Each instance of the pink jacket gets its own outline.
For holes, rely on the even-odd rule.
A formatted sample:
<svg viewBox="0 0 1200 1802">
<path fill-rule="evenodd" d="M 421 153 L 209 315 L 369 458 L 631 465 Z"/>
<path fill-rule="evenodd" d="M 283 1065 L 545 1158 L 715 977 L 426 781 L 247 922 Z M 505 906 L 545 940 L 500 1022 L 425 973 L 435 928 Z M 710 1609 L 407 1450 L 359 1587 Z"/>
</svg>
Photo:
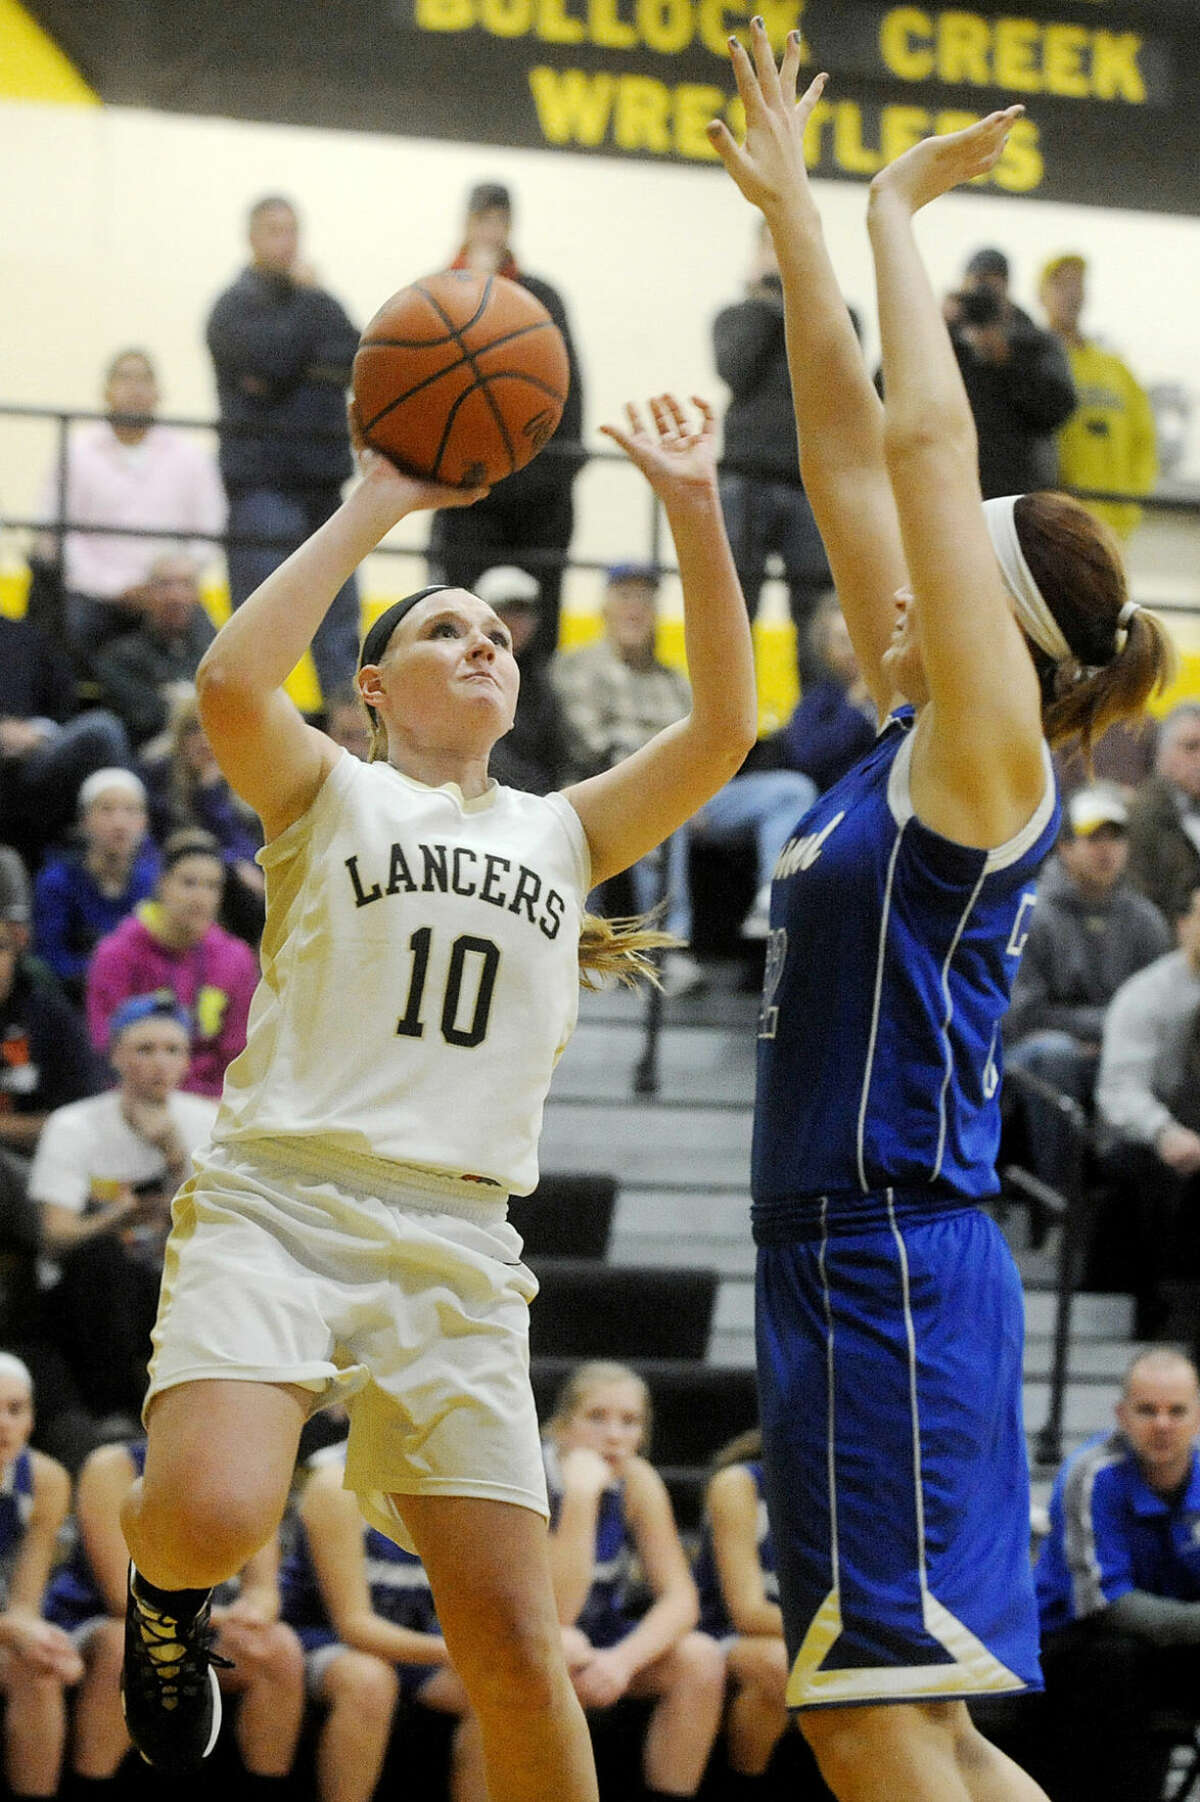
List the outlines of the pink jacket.
<svg viewBox="0 0 1200 1802">
<path fill-rule="evenodd" d="M 194 1017 L 192 1062 L 183 1088 L 191 1093 L 220 1096 L 225 1069 L 245 1046 L 248 1011 L 259 974 L 257 958 L 246 944 L 217 925 L 210 927 L 199 944 L 185 951 L 168 947 L 154 931 L 159 904 L 147 901 L 96 945 L 86 983 L 87 1019 L 93 1043 L 100 1051 L 107 1051 L 109 1019 L 118 1005 L 131 997 L 167 989 Z"/>
</svg>

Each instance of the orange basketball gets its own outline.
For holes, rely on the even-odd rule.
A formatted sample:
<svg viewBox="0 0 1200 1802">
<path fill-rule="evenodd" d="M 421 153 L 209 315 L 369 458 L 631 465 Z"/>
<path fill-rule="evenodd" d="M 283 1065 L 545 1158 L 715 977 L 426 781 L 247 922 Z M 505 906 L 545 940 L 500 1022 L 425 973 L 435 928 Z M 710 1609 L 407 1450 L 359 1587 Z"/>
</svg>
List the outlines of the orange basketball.
<svg viewBox="0 0 1200 1802">
<path fill-rule="evenodd" d="M 556 429 L 566 397 L 569 375 L 564 339 L 543 305 L 524 287 L 503 277 L 451 270 L 424 278 L 392 295 L 365 328 L 353 363 L 353 392 L 365 441 L 411 475 L 456 486 L 492 485 L 530 462 Z"/>
</svg>

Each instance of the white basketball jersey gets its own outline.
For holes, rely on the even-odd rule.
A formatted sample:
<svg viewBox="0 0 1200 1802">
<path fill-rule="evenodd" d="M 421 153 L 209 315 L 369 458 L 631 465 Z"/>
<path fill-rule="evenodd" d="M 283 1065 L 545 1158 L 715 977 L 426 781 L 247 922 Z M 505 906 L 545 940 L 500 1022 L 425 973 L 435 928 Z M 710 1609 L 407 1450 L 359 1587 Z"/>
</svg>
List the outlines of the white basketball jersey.
<svg viewBox="0 0 1200 1802">
<path fill-rule="evenodd" d="M 560 795 L 540 797 L 495 785 L 478 799 L 465 800 L 455 783 L 432 789 L 383 763 L 365 764 L 344 753 L 329 775 L 309 811 L 258 854 L 267 878 L 267 921 L 262 943 L 263 974 L 251 1006 L 246 1048 L 227 1071 L 215 1142 L 298 1137 L 350 1158 L 366 1157 L 489 1179 L 505 1190 L 526 1194 L 537 1181 L 536 1149 L 550 1074 L 575 1025 L 578 1008 L 578 939 L 590 872 L 586 839 L 575 809 Z"/>
</svg>

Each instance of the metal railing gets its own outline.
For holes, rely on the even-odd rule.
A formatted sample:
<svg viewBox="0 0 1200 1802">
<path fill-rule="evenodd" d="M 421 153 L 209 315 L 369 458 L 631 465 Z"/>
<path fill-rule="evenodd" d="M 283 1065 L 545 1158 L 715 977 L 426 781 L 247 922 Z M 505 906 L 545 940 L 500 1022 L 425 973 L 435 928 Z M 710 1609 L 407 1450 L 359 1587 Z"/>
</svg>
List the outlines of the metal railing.
<svg viewBox="0 0 1200 1802">
<path fill-rule="evenodd" d="M 1067 1157 L 1061 1192 L 1021 1166 L 1009 1165 L 1001 1172 L 1006 1190 L 1015 1191 L 1060 1226 L 1056 1260 L 1054 1331 L 1046 1418 L 1034 1437 L 1034 1458 L 1039 1465 L 1057 1467 L 1062 1457 L 1063 1416 L 1069 1369 L 1070 1337 L 1074 1296 L 1079 1281 L 1084 1229 L 1090 1209 L 1084 1181 L 1085 1164 L 1093 1135 L 1087 1115 L 1079 1101 L 1028 1070 L 1012 1068 L 1005 1071 L 1003 1084 L 1056 1115 L 1063 1126 Z"/>
<path fill-rule="evenodd" d="M 274 535 L 210 533 L 182 529 L 119 527 L 72 520 L 67 514 L 68 452 L 71 425 L 112 420 L 110 411 L 71 409 L 0 401 L 0 420 L 46 421 L 55 426 L 56 507 L 51 519 L 7 516 L 0 522 L 8 528 L 53 536 L 60 559 L 63 536 L 71 533 L 159 539 L 177 537 L 229 547 L 292 549 L 295 540 Z M 252 424 L 182 416 L 123 416 L 130 425 L 159 425 L 225 437 L 269 438 L 282 442 L 346 444 L 342 431 L 267 430 Z M 1137 504 L 1148 513 L 1192 517 L 1200 528 L 1200 495 L 1171 494 L 1133 495 L 1118 491 L 1069 489 L 1079 499 Z M 551 569 L 603 572 L 615 558 L 626 559 L 635 554 L 632 545 L 623 542 L 609 558 L 595 559 L 532 547 L 511 549 L 504 554 L 535 571 Z M 664 511 L 656 495 L 648 491 L 642 562 L 663 574 L 678 573 L 669 553 Z M 621 451 L 551 443 L 539 454 L 544 460 L 569 460 L 580 468 L 600 463 L 632 468 Z M 1200 604 L 1149 596 L 1150 604 L 1166 614 L 1196 615 Z M 424 547 L 382 543 L 372 555 L 424 558 Z M 721 463 L 722 473 L 762 474 L 730 458 Z"/>
</svg>

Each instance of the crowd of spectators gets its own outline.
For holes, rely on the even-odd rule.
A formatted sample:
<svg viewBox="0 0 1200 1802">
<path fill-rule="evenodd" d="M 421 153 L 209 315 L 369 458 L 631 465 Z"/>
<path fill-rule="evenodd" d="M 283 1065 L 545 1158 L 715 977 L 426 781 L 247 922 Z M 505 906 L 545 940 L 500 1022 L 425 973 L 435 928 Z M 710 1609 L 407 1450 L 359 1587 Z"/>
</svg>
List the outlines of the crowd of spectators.
<svg viewBox="0 0 1200 1802">
<path fill-rule="evenodd" d="M 172 1195 L 211 1124 L 225 1069 L 244 1044 L 264 910 L 259 827 L 222 778 L 198 717 L 192 679 L 214 630 L 200 588 L 223 532 L 234 607 L 334 508 L 351 466 L 343 400 L 358 330 L 303 256 L 296 207 L 270 195 L 248 214 L 249 264 L 215 303 L 206 327 L 220 402 L 220 462 L 158 420 L 158 375 L 144 350 L 122 349 L 104 372 L 105 418 L 73 431 L 42 492 L 28 615 L 0 620 L 0 1338 L 0 1439 L 0 1687 L 7 1696 L 7 1772 L 16 1793 L 51 1794 L 64 1767 L 89 1788 L 112 1783 L 127 1746 L 112 1687 L 124 1568 L 115 1521 L 140 1456 L 138 1417 Z M 1090 1121 L 1088 1282 L 1135 1292 L 1139 1337 L 1166 1330 L 1180 1283 L 1200 1297 L 1200 703 L 1187 703 L 1102 769 L 1116 781 L 1069 774 L 1062 842 L 1040 878 L 1005 1036 L 1006 1064 L 1073 1098 Z M 593 1713 L 639 1695 L 650 1705 L 641 1774 L 648 1795 L 696 1793 L 724 1714 L 730 1798 L 753 1795 L 785 1727 L 783 1651 L 754 1445 L 734 1447 L 710 1490 L 697 1593 L 661 1483 L 644 1456 L 648 1397 L 633 1373 L 607 1365 L 585 1371 L 548 1426 L 547 1450 L 565 1645 L 578 1694 Z M 771 872 L 800 815 L 871 745 L 875 725 L 799 474 L 778 272 L 764 231 L 744 294 L 712 322 L 715 366 L 729 389 L 721 495 L 750 613 L 777 558 L 796 627 L 801 696 L 792 718 L 608 905 L 654 910 L 680 942 L 661 964 L 669 998 L 702 988 L 706 970 L 691 952 L 693 859 L 712 846 L 739 850 L 752 879 L 740 934 L 762 937 Z M 1070 1463 L 1057 1488 L 1040 1574 L 1051 1704 L 1061 1709 L 1062 1796 L 1134 1796 L 1160 1772 L 1140 1733 L 1153 1683 L 1180 1694 L 1195 1679 L 1199 1398 L 1193 1365 L 1166 1350 L 1132 1367 L 1115 1432 Z M 476 507 L 435 516 L 429 573 L 473 588 L 507 623 L 523 677 L 516 722 L 494 758 L 499 780 L 542 794 L 628 757 L 690 706 L 687 679 L 658 654 L 658 568 L 624 561 L 606 573 L 600 639 L 578 650 L 557 649 L 562 572 L 573 529 L 572 485 L 582 462 L 582 376 L 561 296 L 516 261 L 510 191 L 488 182 L 472 189 L 453 265 L 518 279 L 545 303 L 567 340 L 572 380 L 561 426 L 546 454 Z M 293 1764 L 306 1694 L 322 1701 L 315 1787 L 332 1802 L 371 1796 L 395 1725 L 413 1705 L 452 1719 L 454 1802 L 484 1802 L 477 1737 L 416 1561 L 360 1525 L 334 1459 L 309 1478 L 289 1562 L 269 1547 L 215 1617 L 237 1666 L 239 1755 L 250 1778 L 276 1785 Z M 1152 414 L 1135 377 L 1082 330 L 1087 264 L 1075 253 L 1052 258 L 1040 275 L 1045 330 L 1012 302 L 1003 252 L 975 253 L 945 309 L 976 421 L 985 496 L 1054 484 L 1145 494 L 1157 479 Z M 327 730 L 351 755 L 367 756 L 365 720 L 354 690 L 360 596 L 348 582 L 313 646 Z M 1013 1087 L 1007 1112 L 1027 1162 L 1054 1189 L 1070 1182 L 1070 1132 L 1042 1089 Z M 1092 1739 L 1070 1709 L 1104 1665 L 1108 1738 Z M 79 1472 L 74 1559 L 50 1575 L 71 1495 L 69 1473 Z M 1138 524 L 1134 503 L 1095 503 L 1122 536 Z M 69 1747 L 62 1692 L 81 1686 Z M 31 1371 L 43 1415 L 34 1453 Z M 1093 1545 L 1085 1590 L 1078 1545 Z"/>
</svg>

